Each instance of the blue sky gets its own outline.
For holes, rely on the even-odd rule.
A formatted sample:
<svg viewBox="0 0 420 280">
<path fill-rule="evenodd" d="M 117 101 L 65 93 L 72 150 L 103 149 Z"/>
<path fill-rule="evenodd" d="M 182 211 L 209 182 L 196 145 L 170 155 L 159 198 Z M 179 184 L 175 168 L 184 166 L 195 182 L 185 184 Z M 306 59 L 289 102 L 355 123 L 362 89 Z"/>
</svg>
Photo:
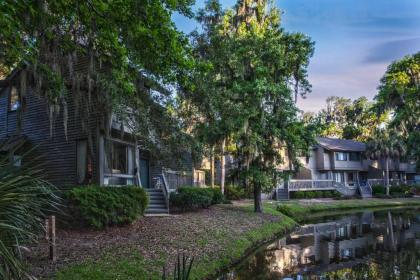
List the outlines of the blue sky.
<svg viewBox="0 0 420 280">
<path fill-rule="evenodd" d="M 375 94 L 378 84 L 388 65 L 394 60 L 415 52 L 420 51 L 420 0 L 277 0 L 274 4 L 283 11 L 282 24 L 287 31 L 301 32 L 310 36 L 315 42 L 315 53 L 311 61 L 309 69 L 309 79 L 313 86 L 312 93 L 308 94 L 307 99 L 299 99 L 298 106 L 305 111 L 317 111 L 325 106 L 325 99 L 329 96 L 333 95 L 346 97 L 354 99 L 361 96 L 366 96 L 371 100 Z M 194 20 L 175 14 L 173 18 L 178 28 L 187 34 L 197 28 L 197 24 Z M 224 8 L 232 7 L 237 1 L 234 0 L 220 0 Z M 204 0 L 196 0 L 195 10 L 204 6 Z"/>
</svg>

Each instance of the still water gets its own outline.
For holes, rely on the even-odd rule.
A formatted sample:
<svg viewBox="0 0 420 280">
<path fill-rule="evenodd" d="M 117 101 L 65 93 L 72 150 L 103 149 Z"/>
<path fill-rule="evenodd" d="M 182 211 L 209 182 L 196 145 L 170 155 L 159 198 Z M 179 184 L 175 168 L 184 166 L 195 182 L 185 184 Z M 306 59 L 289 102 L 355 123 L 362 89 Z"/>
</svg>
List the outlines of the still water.
<svg viewBox="0 0 420 280">
<path fill-rule="evenodd" d="M 219 280 L 277 279 L 275 280 L 332 279 L 420 279 L 420 209 L 398 209 L 400 210 L 374 212 L 370 211 L 332 218 L 321 218 L 316 221 L 309 222 L 291 234 L 262 247 L 240 264 L 220 277 Z"/>
</svg>

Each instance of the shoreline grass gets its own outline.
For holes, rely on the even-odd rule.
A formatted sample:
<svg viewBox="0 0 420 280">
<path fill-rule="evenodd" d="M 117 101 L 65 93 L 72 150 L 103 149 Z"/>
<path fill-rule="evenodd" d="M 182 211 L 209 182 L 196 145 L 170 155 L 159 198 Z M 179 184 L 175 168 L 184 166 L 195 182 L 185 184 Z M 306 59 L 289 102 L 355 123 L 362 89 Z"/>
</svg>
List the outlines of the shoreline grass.
<svg viewBox="0 0 420 280">
<path fill-rule="evenodd" d="M 324 213 L 328 215 L 335 215 L 338 213 L 333 211 L 355 210 L 362 211 L 367 209 L 384 208 L 407 207 L 416 206 L 420 206 L 420 199 L 416 198 L 407 198 L 403 199 L 378 199 L 356 200 L 343 200 L 331 201 L 324 203 L 309 203 L 289 202 L 279 203 L 275 209 L 288 217 L 292 216 L 296 222 L 301 222 L 308 218 L 312 218 L 312 216 L 320 213 Z"/>
</svg>

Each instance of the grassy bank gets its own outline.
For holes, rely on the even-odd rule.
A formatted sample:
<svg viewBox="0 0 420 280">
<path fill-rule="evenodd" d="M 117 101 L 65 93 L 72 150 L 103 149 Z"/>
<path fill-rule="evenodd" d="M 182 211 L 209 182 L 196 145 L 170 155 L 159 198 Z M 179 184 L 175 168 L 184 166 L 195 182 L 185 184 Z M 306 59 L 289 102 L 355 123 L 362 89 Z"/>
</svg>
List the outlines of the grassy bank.
<svg viewBox="0 0 420 280">
<path fill-rule="evenodd" d="M 58 280 L 81 279 L 110 279 L 136 279 L 140 280 L 161 279 L 162 267 L 167 264 L 168 269 L 172 270 L 179 251 L 195 257 L 191 279 L 203 279 L 210 278 L 222 269 L 226 268 L 239 261 L 259 245 L 292 230 L 300 222 L 309 217 L 316 215 L 334 214 L 343 210 L 361 210 L 369 208 L 374 208 L 410 206 L 420 206 L 420 199 L 394 199 L 390 200 L 373 199 L 369 200 L 352 200 L 316 202 L 310 201 L 294 201 L 264 204 L 264 214 L 253 213 L 252 200 L 236 205 L 226 205 L 213 207 L 208 210 L 168 217 L 148 217 L 126 228 L 111 228 L 106 231 L 83 233 L 79 235 L 71 234 L 68 241 L 60 245 L 70 247 L 68 254 L 63 252 L 68 261 L 53 268 L 47 276 Z M 76 252 L 83 251 L 89 253 L 81 259 Z M 99 249 L 93 251 L 92 240 Z M 40 266 L 50 265 L 41 262 Z M 109 236 L 119 236 L 114 239 Z M 65 245 L 70 243 L 74 246 Z"/>
<path fill-rule="evenodd" d="M 330 201 L 322 203 L 319 203 L 307 201 L 300 201 L 292 202 L 294 201 L 280 203 L 276 206 L 272 205 L 268 205 L 269 209 L 275 207 L 278 211 L 287 216 L 292 217 L 296 222 L 300 222 L 315 215 L 320 213 L 328 215 L 329 214 L 333 215 L 337 213 L 336 211 L 355 210 L 359 210 L 381 208 L 403 207 L 420 206 L 420 199 L 416 198 L 406 198 L 402 199 L 380 199 L 358 200 L 344 200 Z"/>
<path fill-rule="evenodd" d="M 215 276 L 222 269 L 230 266 L 234 263 L 240 261 L 243 257 L 247 255 L 257 246 L 271 240 L 292 230 L 297 224 L 291 219 L 281 214 L 275 214 L 282 218 L 277 221 L 266 223 L 257 229 L 250 230 L 238 236 L 231 235 L 229 236 L 223 234 L 214 236 L 213 240 L 197 239 L 197 247 L 204 243 L 225 243 L 223 253 L 216 258 L 204 255 L 197 256 L 191 274 L 191 279 L 206 279 Z M 98 260 L 89 260 L 82 263 L 65 268 L 61 270 L 56 274 L 55 278 L 59 280 L 70 280 L 82 279 L 97 280 L 132 279 L 141 280 L 162 279 L 162 270 L 165 264 L 169 262 L 168 255 L 162 254 L 160 258 L 156 260 L 147 259 L 132 248 L 132 254 L 121 258 L 116 258 L 116 247 Z M 229 239 L 229 242 L 223 242 L 222 238 Z M 173 271 L 170 267 L 169 272 Z"/>
</svg>

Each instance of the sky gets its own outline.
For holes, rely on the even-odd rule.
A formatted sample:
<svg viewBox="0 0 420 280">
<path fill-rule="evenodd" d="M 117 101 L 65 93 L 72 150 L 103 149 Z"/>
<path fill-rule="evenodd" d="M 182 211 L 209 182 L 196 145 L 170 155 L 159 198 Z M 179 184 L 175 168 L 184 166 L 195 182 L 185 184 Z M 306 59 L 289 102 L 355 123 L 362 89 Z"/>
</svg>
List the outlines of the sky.
<svg viewBox="0 0 420 280">
<path fill-rule="evenodd" d="M 298 107 L 303 110 L 315 112 L 325 107 L 325 99 L 330 96 L 339 96 L 354 99 L 365 96 L 371 99 L 375 96 L 380 79 L 391 62 L 407 55 L 420 51 L 420 0 L 276 0 L 274 4 L 282 10 L 282 25 L 288 32 L 301 32 L 310 36 L 315 43 L 315 52 L 309 66 L 309 80 L 312 85 L 312 92 L 307 95 L 306 99 L 299 98 Z M 179 30 L 188 33 L 199 27 L 195 21 L 178 14 L 174 14 L 173 19 Z M 232 7 L 237 0 L 220 0 L 224 8 Z M 196 0 L 194 11 L 204 6 L 204 0 Z"/>
</svg>

